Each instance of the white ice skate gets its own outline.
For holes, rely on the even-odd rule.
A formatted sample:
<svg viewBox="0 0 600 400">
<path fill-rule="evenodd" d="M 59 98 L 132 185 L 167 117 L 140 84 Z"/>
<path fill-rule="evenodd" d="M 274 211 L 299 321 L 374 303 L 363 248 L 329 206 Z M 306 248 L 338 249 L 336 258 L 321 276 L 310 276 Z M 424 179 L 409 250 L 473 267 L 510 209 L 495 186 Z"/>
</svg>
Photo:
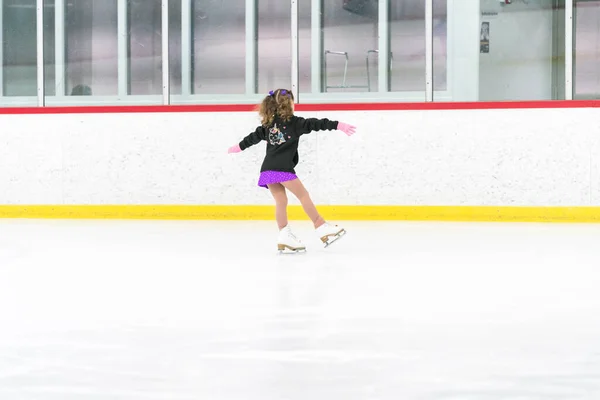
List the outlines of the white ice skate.
<svg viewBox="0 0 600 400">
<path fill-rule="evenodd" d="M 327 223 L 325 223 L 315 230 L 317 234 L 321 240 L 325 245 L 327 247 L 339 239 L 346 234 L 346 230 L 336 225 L 334 225 Z"/>
<path fill-rule="evenodd" d="M 291 229 L 288 225 L 280 231 L 278 241 L 278 249 L 279 253 L 290 252 L 294 253 L 301 252 L 305 252 L 306 249 L 302 242 L 292 233 Z"/>
</svg>

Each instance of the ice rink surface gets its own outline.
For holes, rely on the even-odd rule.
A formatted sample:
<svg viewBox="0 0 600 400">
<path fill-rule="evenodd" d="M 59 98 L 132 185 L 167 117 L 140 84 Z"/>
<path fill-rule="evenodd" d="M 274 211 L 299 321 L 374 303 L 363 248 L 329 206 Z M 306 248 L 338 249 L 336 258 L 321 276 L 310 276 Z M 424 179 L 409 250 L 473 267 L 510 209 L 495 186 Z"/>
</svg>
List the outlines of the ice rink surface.
<svg viewBox="0 0 600 400">
<path fill-rule="evenodd" d="M 118 399 L 205 400 L 451 400 L 600 399 L 600 225 L 343 222 L 349 234 L 325 250 L 306 221 L 292 222 L 292 226 L 308 247 L 307 254 L 277 255 L 275 222 L 141 221 L 54 221 L 0 220 L 0 400 L 114 400 Z"/>
</svg>

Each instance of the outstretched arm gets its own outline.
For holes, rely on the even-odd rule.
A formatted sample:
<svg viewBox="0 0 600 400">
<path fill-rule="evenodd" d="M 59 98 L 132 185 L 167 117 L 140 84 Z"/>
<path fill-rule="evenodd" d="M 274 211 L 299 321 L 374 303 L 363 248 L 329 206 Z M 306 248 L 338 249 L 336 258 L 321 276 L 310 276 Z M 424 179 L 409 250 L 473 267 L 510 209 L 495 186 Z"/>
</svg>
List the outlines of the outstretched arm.
<svg viewBox="0 0 600 400">
<path fill-rule="evenodd" d="M 333 130 L 337 129 L 338 125 L 338 121 L 333 121 L 326 118 L 321 119 L 313 118 L 307 118 L 297 117 L 296 124 L 296 129 L 299 135 L 305 134 L 314 131 L 329 130 Z"/>
<path fill-rule="evenodd" d="M 355 127 L 345 123 L 336 121 L 333 121 L 326 118 L 322 119 L 312 118 L 304 119 L 306 118 L 298 118 L 296 126 L 297 130 L 300 135 L 312 132 L 312 131 L 329 130 L 341 130 L 349 136 L 355 133 Z"/>
<path fill-rule="evenodd" d="M 266 136 L 265 127 L 259 126 L 256 130 L 248 135 L 238 144 L 229 148 L 228 153 L 235 153 L 240 152 L 250 147 L 259 143 L 263 140 L 266 140 Z"/>
<path fill-rule="evenodd" d="M 263 140 L 266 140 L 266 134 L 264 126 L 258 126 L 256 130 L 245 137 L 239 144 L 242 151 L 250 147 L 259 143 Z"/>
</svg>

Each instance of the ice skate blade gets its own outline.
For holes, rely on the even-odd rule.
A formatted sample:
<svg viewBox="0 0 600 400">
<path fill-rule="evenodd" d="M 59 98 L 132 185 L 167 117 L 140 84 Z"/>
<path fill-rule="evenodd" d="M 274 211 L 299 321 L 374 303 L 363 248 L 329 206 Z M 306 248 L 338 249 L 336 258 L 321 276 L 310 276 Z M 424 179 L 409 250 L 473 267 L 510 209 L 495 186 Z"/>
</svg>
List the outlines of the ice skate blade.
<svg viewBox="0 0 600 400">
<path fill-rule="evenodd" d="M 290 254 L 303 253 L 307 252 L 305 247 L 294 248 L 286 245 L 278 244 L 278 250 L 279 254 Z"/>
<path fill-rule="evenodd" d="M 326 248 L 340 239 L 347 234 L 346 233 L 346 232 L 343 228 L 340 232 L 334 235 L 330 235 L 322 237 L 321 239 L 324 244 L 325 249 Z"/>
</svg>

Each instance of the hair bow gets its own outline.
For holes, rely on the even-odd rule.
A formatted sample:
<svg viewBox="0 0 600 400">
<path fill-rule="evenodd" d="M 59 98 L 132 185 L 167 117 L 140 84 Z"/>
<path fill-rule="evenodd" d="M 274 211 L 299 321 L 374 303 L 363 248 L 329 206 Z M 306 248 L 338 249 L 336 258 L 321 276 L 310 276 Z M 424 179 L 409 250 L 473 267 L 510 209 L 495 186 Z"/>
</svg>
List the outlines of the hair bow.
<svg viewBox="0 0 600 400">
<path fill-rule="evenodd" d="M 285 96 L 288 95 L 288 91 L 284 89 L 283 88 L 280 92 L 280 94 Z M 269 92 L 269 96 L 273 96 L 274 95 L 274 91 L 272 90 L 270 91 Z"/>
</svg>

